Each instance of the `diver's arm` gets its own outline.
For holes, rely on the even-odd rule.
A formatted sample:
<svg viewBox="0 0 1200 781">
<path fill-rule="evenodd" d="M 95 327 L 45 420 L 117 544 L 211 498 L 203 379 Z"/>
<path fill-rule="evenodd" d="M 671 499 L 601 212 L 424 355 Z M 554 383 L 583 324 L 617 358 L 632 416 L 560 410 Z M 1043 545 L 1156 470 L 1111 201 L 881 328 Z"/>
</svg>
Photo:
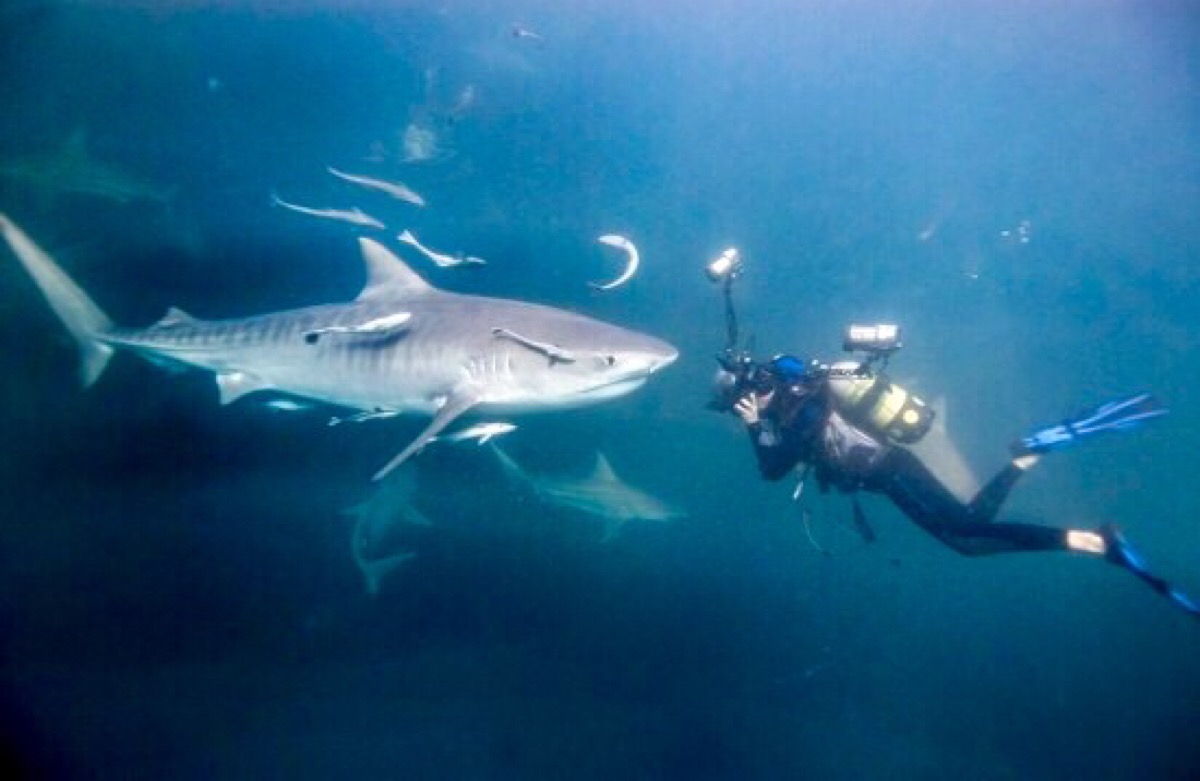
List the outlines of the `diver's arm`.
<svg viewBox="0 0 1200 781">
<path fill-rule="evenodd" d="M 775 420 L 761 417 L 760 401 L 751 393 L 738 400 L 734 407 L 735 412 L 745 424 L 753 446 L 762 476 L 767 480 L 776 481 L 787 475 L 799 459 L 785 444 L 785 440 Z"/>
</svg>

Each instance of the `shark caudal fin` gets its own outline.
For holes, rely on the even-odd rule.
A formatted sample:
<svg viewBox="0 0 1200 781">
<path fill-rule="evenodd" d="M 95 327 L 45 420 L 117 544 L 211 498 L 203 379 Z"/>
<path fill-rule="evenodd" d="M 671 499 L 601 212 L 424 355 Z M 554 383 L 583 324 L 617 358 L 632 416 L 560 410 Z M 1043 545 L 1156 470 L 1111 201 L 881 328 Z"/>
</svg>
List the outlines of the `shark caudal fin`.
<svg viewBox="0 0 1200 781">
<path fill-rule="evenodd" d="M 82 289 L 77 286 L 54 261 L 5 215 L 0 214 L 0 233 L 32 278 L 51 307 L 77 342 L 81 353 L 80 377 L 85 387 L 91 385 L 100 376 L 113 353 L 113 348 L 99 341 L 96 336 L 111 327 L 111 322 Z"/>
</svg>

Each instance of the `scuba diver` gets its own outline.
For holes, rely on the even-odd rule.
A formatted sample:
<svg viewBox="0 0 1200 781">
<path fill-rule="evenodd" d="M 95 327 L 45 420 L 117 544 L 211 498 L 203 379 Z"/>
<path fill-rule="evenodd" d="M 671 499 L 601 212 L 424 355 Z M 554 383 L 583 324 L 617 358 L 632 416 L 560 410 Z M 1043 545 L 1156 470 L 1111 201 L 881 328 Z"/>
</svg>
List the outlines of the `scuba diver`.
<svg viewBox="0 0 1200 781">
<path fill-rule="evenodd" d="M 848 351 L 865 352 L 867 359 L 827 364 L 783 354 L 763 363 L 736 349 L 738 328 L 729 289 L 742 268 L 735 250 L 728 250 L 708 267 L 709 278 L 724 284 L 729 343 L 720 357 L 712 410 L 734 412 L 747 428 L 763 478 L 776 482 L 798 468 L 800 476 L 794 497 L 798 499 L 811 473 L 823 493 L 833 488 L 848 494 L 864 491 L 886 495 L 912 521 L 953 550 L 970 556 L 1029 551 L 1073 551 L 1098 556 L 1129 571 L 1184 610 L 1200 619 L 1200 604 L 1148 570 L 1143 560 L 1113 524 L 1092 529 L 1061 528 L 1027 523 L 995 522 L 995 517 L 1019 478 L 1045 453 L 1066 447 L 1093 434 L 1127 429 L 1168 413 L 1147 393 L 1108 403 L 1012 443 L 1012 460 L 971 498 L 963 502 L 914 451 L 932 428 L 936 413 L 921 400 L 890 381 L 884 371 L 888 358 L 901 347 L 899 327 L 890 325 L 850 326 L 843 347 Z M 853 505 L 856 527 L 868 542 L 875 538 L 855 497 Z"/>
</svg>

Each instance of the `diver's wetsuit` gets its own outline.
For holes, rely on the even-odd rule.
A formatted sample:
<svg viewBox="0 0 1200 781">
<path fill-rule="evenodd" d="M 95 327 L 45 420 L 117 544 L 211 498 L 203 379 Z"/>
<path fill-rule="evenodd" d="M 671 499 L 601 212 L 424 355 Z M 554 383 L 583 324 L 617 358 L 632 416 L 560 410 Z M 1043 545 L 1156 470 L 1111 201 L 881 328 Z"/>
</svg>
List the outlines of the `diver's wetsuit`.
<svg viewBox="0 0 1200 781">
<path fill-rule="evenodd" d="M 761 472 L 767 480 L 782 480 L 798 463 L 810 464 L 823 491 L 831 485 L 847 492 L 863 489 L 888 496 L 908 517 L 951 548 L 966 555 L 982 555 L 1006 552 L 1068 550 L 1063 529 L 1022 523 L 993 523 L 995 516 L 1023 471 L 1013 464 L 1006 465 L 967 505 L 958 500 L 913 453 L 901 446 L 887 444 L 852 425 L 833 409 L 823 379 L 799 384 L 777 387 L 759 422 L 749 429 Z"/>
</svg>

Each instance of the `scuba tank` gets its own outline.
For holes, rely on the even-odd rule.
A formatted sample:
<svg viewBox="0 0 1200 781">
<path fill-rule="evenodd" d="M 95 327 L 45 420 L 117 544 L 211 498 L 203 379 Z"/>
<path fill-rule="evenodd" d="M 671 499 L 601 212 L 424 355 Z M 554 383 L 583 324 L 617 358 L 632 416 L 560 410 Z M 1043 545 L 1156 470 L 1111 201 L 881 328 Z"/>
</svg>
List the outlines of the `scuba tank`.
<svg viewBox="0 0 1200 781">
<path fill-rule="evenodd" d="M 881 372 L 873 372 L 867 362 L 846 361 L 833 364 L 828 370 L 828 386 L 836 407 L 852 422 L 898 443 L 911 444 L 920 441 L 931 428 L 935 412 L 919 398 L 893 383 Z"/>
</svg>

